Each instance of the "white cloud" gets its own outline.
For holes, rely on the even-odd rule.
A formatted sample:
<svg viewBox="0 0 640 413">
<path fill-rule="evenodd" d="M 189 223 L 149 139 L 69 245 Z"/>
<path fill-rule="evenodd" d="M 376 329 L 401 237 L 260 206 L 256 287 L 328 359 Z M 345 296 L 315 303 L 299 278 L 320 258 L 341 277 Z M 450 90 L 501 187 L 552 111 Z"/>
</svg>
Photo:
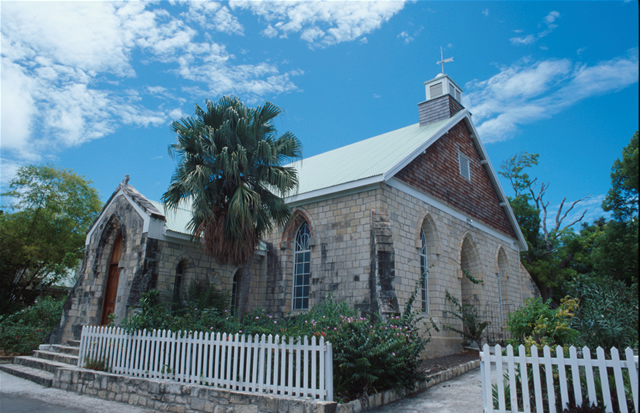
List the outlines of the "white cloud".
<svg viewBox="0 0 640 413">
<path fill-rule="evenodd" d="M 577 49 L 576 53 L 578 56 L 587 49 L 587 47 L 584 47 Z"/>
<path fill-rule="evenodd" d="M 469 82 L 466 86 L 465 106 L 470 109 L 478 126 L 478 132 L 485 143 L 508 140 L 517 130 L 519 126 L 550 117 L 582 100 L 595 96 L 616 92 L 638 82 L 638 49 L 632 49 L 624 56 L 590 66 L 573 63 L 569 59 L 540 61 L 529 63 L 523 60 L 510 66 L 501 68 L 499 73 L 487 80 Z"/>
<path fill-rule="evenodd" d="M 189 10 L 186 16 L 188 21 L 196 22 L 202 27 L 210 30 L 214 30 L 230 34 L 237 34 L 242 35 L 244 29 L 235 16 L 232 15 L 228 7 L 216 2 L 210 1 L 192 1 L 187 3 Z"/>
<path fill-rule="evenodd" d="M 526 35 L 528 36 L 514 37 L 509 39 L 512 44 L 517 45 L 526 45 L 534 43 L 539 39 L 544 37 L 550 34 L 558 25 L 553 23 L 560 18 L 560 13 L 556 11 L 552 11 L 543 19 L 543 23 L 546 25 L 546 29 L 536 34 L 537 35 L 532 34 Z M 523 30 L 513 30 L 517 33 L 521 33 Z M 547 50 L 545 47 L 543 50 Z"/>
<path fill-rule="evenodd" d="M 482 13 L 484 16 L 488 16 L 489 15 L 489 11 L 488 9 L 484 9 L 482 12 Z"/>
<path fill-rule="evenodd" d="M 289 34 L 300 33 L 300 38 L 313 46 L 324 47 L 342 42 L 360 39 L 378 28 L 404 7 L 404 1 L 326 1 L 261 1 L 232 0 L 229 4 L 232 9 L 240 8 L 249 10 L 267 21 L 268 25 L 263 34 L 269 37 L 281 36 L 286 38 Z"/>
<path fill-rule="evenodd" d="M 402 31 L 397 37 L 403 40 L 404 43 L 407 44 L 414 40 L 415 39 L 406 32 L 407 31 Z"/>
<path fill-rule="evenodd" d="M 161 65 L 155 69 L 196 83 L 180 89 L 209 97 L 227 93 L 244 94 L 249 101 L 297 89 L 291 78 L 303 72 L 297 70 L 281 73 L 276 65 L 267 63 L 247 64 L 234 64 L 235 56 L 227 52 L 225 46 L 211 41 L 207 31 L 215 31 L 242 36 L 243 28 L 227 5 L 207 2 L 190 2 L 169 6 L 187 11 L 172 16 L 162 5 L 145 2 L 114 3 L 110 2 L 8 2 L 2 4 L 1 48 L 2 54 L 2 106 L 0 125 L 2 148 L 3 181 L 11 178 L 6 171 L 14 171 L 21 164 L 49 159 L 59 150 L 112 134 L 122 125 L 141 127 L 165 125 L 181 111 L 173 105 L 168 109 L 163 108 L 168 100 L 183 104 L 185 99 L 175 95 L 172 90 L 156 85 L 144 85 L 145 78 L 137 79 L 134 57 L 144 64 Z M 129 85 L 134 78 L 138 82 L 134 88 Z"/>
</svg>

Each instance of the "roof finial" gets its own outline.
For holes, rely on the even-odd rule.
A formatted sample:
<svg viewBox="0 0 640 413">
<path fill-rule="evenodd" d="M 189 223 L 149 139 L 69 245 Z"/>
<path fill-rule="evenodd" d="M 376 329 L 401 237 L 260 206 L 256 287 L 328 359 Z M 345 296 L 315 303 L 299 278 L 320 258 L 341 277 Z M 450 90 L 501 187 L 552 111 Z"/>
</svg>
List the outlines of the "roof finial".
<svg viewBox="0 0 640 413">
<path fill-rule="evenodd" d="M 444 75 L 444 63 L 453 62 L 453 57 L 445 59 L 443 57 L 443 51 L 442 47 L 440 47 L 441 51 L 441 60 L 436 63 L 437 64 L 442 65 L 442 75 Z"/>
<path fill-rule="evenodd" d="M 125 177 L 122 182 L 124 183 L 122 184 L 128 185 L 128 183 L 130 179 L 129 175 L 127 175 L 129 174 L 125 175 Z"/>
</svg>

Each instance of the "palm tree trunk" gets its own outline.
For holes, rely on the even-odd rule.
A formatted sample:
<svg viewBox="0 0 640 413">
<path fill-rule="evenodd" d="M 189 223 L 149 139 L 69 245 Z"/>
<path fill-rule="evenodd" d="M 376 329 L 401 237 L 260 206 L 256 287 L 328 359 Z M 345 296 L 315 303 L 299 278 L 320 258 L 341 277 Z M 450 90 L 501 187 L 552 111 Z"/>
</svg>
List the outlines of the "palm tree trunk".
<svg viewBox="0 0 640 413">
<path fill-rule="evenodd" d="M 248 310 L 250 288 L 251 276 L 251 260 L 247 263 L 240 267 L 238 271 L 238 282 L 237 311 L 238 319 L 241 320 L 243 319 L 244 315 Z"/>
</svg>

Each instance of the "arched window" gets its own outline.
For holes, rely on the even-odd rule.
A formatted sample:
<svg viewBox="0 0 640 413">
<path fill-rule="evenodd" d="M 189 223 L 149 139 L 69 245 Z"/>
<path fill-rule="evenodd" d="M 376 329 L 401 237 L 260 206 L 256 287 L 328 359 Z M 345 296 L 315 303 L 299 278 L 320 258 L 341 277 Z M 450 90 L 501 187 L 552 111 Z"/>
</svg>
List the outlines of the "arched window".
<svg viewBox="0 0 640 413">
<path fill-rule="evenodd" d="M 295 240 L 294 259 L 293 291 L 292 304 L 294 310 L 309 309 L 309 304 L 310 267 L 310 247 L 309 243 L 310 237 L 310 231 L 308 223 L 305 220 L 300 226 L 296 234 Z"/>
<path fill-rule="evenodd" d="M 183 262 L 181 262 L 177 265 L 174 285 L 173 296 L 173 300 L 174 302 L 178 302 L 180 300 L 181 288 L 184 271 L 184 267 Z"/>
<path fill-rule="evenodd" d="M 420 253 L 419 251 L 420 259 L 420 265 L 421 277 L 424 273 L 424 278 L 422 282 L 421 292 L 422 302 L 422 311 L 428 312 L 428 269 L 427 246 L 427 240 L 424 232 L 421 228 L 420 234 L 421 244 Z"/>
</svg>

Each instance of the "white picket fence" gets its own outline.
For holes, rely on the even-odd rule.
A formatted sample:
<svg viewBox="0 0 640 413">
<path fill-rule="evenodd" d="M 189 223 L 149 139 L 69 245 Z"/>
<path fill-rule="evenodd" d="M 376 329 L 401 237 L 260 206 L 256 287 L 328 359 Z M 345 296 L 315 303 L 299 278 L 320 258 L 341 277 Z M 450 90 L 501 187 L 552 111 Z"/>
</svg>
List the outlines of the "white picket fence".
<svg viewBox="0 0 640 413">
<path fill-rule="evenodd" d="M 638 413 L 638 356 L 634 356 L 633 350 L 628 347 L 625 351 L 625 360 L 621 360 L 617 348 L 611 348 L 611 359 L 607 360 L 603 349 L 598 346 L 596 359 L 592 359 L 589 348 L 585 347 L 581 349 L 582 357 L 578 357 L 578 349 L 572 346 L 569 350 L 569 357 L 565 359 L 562 347 L 557 347 L 553 358 L 550 348 L 545 345 L 542 358 L 538 356 L 538 350 L 535 346 L 531 348 L 531 356 L 526 356 L 525 347 L 521 345 L 518 349 L 518 356 L 514 355 L 512 345 L 507 346 L 506 356 L 502 354 L 503 350 L 498 344 L 492 349 L 486 344 L 480 353 L 483 402 L 484 412 L 519 412 L 530 413 L 534 407 L 537 413 L 549 412 L 556 413 L 556 395 L 554 389 L 554 379 L 559 386 L 562 409 L 566 407 L 569 400 L 569 392 L 572 392 L 577 405 L 581 405 L 583 401 L 581 381 L 586 381 L 588 395 L 584 395 L 589 402 L 598 404 L 598 394 L 602 395 L 606 412 L 613 412 L 609 383 L 609 377 L 614 376 L 615 388 L 620 411 L 626 413 L 630 410 L 626 399 L 623 374 L 628 376 L 628 383 L 632 392 L 633 406 Z M 494 365 L 499 409 L 495 409 L 493 398 L 492 366 Z M 542 373 L 545 377 L 548 403 L 543 401 Z M 571 389 L 568 384 L 568 375 L 565 366 L 569 366 L 572 382 Z M 532 372 L 533 378 L 533 393 L 530 393 L 529 376 Z M 596 385 L 594 368 L 598 370 L 600 386 Z M 520 389 L 516 382 L 516 374 L 520 375 Z M 506 393 L 507 386 L 509 391 L 508 400 Z M 508 410 L 506 402 L 511 402 Z"/>
<path fill-rule="evenodd" d="M 310 341 L 307 337 L 295 339 L 276 336 L 251 336 L 202 332 L 140 331 L 130 334 L 120 328 L 85 326 L 82 331 L 78 366 L 83 367 L 92 364 L 112 373 L 141 377 L 173 380 L 177 382 L 203 384 L 228 390 L 298 397 L 310 397 L 321 400 L 333 401 L 333 379 L 332 346 L 321 337 L 317 342 L 315 335 Z"/>
</svg>

